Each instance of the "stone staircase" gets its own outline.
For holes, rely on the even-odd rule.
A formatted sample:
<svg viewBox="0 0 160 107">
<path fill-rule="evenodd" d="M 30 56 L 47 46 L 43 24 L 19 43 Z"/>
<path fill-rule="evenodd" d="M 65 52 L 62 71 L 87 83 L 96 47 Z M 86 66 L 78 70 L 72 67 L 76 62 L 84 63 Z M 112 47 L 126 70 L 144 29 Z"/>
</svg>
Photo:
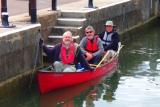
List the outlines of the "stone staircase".
<svg viewBox="0 0 160 107">
<path fill-rule="evenodd" d="M 60 16 L 57 20 L 57 22 L 55 26 L 54 26 L 52 30 L 52 33 L 49 37 L 48 35 L 49 43 L 55 44 L 61 41 L 62 35 L 64 32 L 68 30 L 72 32 L 74 40 L 75 39 L 78 43 L 80 40 L 80 38 L 83 34 L 83 30 L 85 29 L 83 29 L 86 23 L 86 19 L 87 20 L 84 12 L 68 12 L 62 11 Z"/>
</svg>

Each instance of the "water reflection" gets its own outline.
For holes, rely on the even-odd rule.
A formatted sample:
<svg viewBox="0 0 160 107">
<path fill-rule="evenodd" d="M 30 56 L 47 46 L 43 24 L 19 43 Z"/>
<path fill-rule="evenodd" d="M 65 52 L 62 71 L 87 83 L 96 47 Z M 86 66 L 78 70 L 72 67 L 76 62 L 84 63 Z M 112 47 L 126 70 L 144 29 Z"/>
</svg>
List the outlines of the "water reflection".
<svg viewBox="0 0 160 107">
<path fill-rule="evenodd" d="M 158 58 L 160 58 L 159 52 L 160 54 L 160 48 L 156 46 L 160 45 L 159 42 L 155 47 L 155 44 L 152 46 L 149 45 L 152 43 L 146 44 L 144 43 L 147 41 L 151 41 L 147 39 L 150 38 L 152 38 L 147 36 L 148 38 L 140 38 L 134 43 L 132 43 L 132 46 L 127 47 L 126 46 L 124 51 L 123 49 L 122 55 L 121 53 L 123 59 L 121 59 L 121 70 L 125 72 L 122 73 L 133 75 L 138 75 L 136 74 L 143 75 L 159 75 L 160 66 L 160 62 L 159 62 Z M 157 37 L 156 41 L 153 42 L 155 42 L 159 39 Z M 156 33 L 155 35 L 157 35 Z M 145 42 L 142 42 L 143 41 Z"/>
<path fill-rule="evenodd" d="M 119 102 L 119 106 L 123 106 L 127 107 L 126 104 L 130 104 L 133 105 L 130 107 L 158 107 L 160 105 L 159 100 L 160 102 L 160 89 L 159 91 L 160 86 L 156 83 L 160 82 L 159 80 L 153 80 L 157 78 L 151 77 L 140 76 L 134 77 L 128 76 L 124 76 L 122 77 L 121 77 L 119 86 L 116 92 L 116 96 L 117 100 L 116 103 L 114 103 L 115 106 L 117 102 L 118 104 Z M 126 103 L 125 105 L 124 103 L 125 101 Z"/>
<path fill-rule="evenodd" d="M 40 107 L 83 107 L 81 106 L 90 107 L 95 107 L 95 103 L 101 100 L 110 101 L 114 100 L 114 98 L 112 97 L 114 94 L 113 90 L 114 91 L 116 90 L 118 83 L 118 79 L 116 83 L 114 79 L 115 78 L 117 78 L 118 73 L 116 73 L 111 77 L 106 79 L 106 77 L 102 78 L 98 78 L 96 79 L 83 84 L 78 85 L 60 90 L 56 91 L 43 95 L 40 96 Z M 109 82 L 112 80 L 114 80 L 114 82 Z"/>
<path fill-rule="evenodd" d="M 115 105 L 119 104 L 119 106 L 127 107 L 127 104 L 132 105 L 129 107 L 159 107 L 160 105 L 160 59 L 160 47 L 159 36 L 160 32 L 160 28 L 154 26 L 152 30 L 149 30 L 143 34 L 144 37 L 141 37 L 142 35 L 139 35 L 139 38 L 135 38 L 135 42 L 132 43 L 126 46 L 123 50 L 121 54 L 120 61 L 120 68 L 122 72 L 122 75 L 120 79 L 118 87 L 115 93 L 116 100 L 112 106 L 115 107 Z M 126 104 L 123 102 L 127 102 Z"/>
<path fill-rule="evenodd" d="M 14 107 L 12 106 L 17 107 L 39 107 L 39 95 L 36 88 L 34 86 L 34 89 L 30 89 L 27 87 L 28 88 L 24 87 L 20 87 L 23 89 L 19 90 L 16 90 L 16 85 L 15 87 L 5 87 L 3 92 L 2 90 L 0 93 L 0 107 Z M 8 91 L 8 88 L 10 88 L 9 90 L 11 90 L 11 92 L 9 93 L 4 92 L 7 90 Z M 6 94 L 3 94 L 4 93 Z"/>
<path fill-rule="evenodd" d="M 66 88 L 43 95 L 41 95 L 40 100 L 40 107 L 76 107 L 76 105 L 79 106 L 77 105 L 82 105 L 82 103 L 85 98 L 85 97 L 90 90 L 92 90 L 93 87 L 92 86 L 99 83 L 101 79 L 99 78 L 97 79 L 96 79 L 92 81 L 90 81 L 84 84 L 82 84 L 75 86 L 67 88 Z"/>
</svg>

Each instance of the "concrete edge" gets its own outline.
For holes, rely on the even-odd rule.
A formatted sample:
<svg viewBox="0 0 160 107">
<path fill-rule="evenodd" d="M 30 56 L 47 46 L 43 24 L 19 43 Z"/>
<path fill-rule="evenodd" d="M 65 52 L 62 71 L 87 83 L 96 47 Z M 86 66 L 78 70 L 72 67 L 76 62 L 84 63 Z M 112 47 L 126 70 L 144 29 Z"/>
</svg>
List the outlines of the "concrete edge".
<svg viewBox="0 0 160 107">
<path fill-rule="evenodd" d="M 37 27 L 41 27 L 41 24 L 39 23 L 37 24 L 32 24 L 25 27 L 24 27 L 17 29 L 5 32 L 2 32 L 0 37 L 9 35 L 10 34 L 16 33 L 21 31 L 26 30 Z"/>
</svg>

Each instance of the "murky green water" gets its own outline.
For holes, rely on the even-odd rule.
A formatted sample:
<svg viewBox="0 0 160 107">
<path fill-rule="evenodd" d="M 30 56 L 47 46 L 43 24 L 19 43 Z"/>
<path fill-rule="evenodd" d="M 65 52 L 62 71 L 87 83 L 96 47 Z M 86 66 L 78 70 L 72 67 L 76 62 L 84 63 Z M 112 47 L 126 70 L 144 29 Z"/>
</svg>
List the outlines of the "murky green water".
<svg viewBox="0 0 160 107">
<path fill-rule="evenodd" d="M 135 38 L 133 42 L 126 45 L 122 50 L 120 56 L 120 66 L 118 72 L 111 76 L 111 77 L 99 82 L 99 79 L 85 84 L 74 87 L 72 87 L 58 91 L 50 93 L 46 95 L 40 96 L 36 87 L 32 91 L 27 91 L 16 96 L 10 95 L 11 97 L 5 99 L 0 101 L 0 107 L 13 107 L 11 106 L 18 107 L 160 107 L 160 27 L 151 27 L 150 29 L 146 29 L 145 33 L 137 33 L 139 38 Z"/>
<path fill-rule="evenodd" d="M 129 107 L 158 107 L 160 106 L 160 27 L 156 26 L 158 27 L 153 26 L 155 27 L 150 27 L 150 29 L 146 29 L 146 32 L 142 34 L 138 34 L 139 38 L 136 38 L 134 42 L 126 46 L 121 54 L 120 61 L 120 66 L 121 74 L 122 72 L 119 82 L 117 90 L 116 88 L 115 96 L 116 100 L 111 103 L 111 107 L 115 107 L 116 105 L 122 107 L 128 107 L 127 105 L 129 105 Z"/>
</svg>

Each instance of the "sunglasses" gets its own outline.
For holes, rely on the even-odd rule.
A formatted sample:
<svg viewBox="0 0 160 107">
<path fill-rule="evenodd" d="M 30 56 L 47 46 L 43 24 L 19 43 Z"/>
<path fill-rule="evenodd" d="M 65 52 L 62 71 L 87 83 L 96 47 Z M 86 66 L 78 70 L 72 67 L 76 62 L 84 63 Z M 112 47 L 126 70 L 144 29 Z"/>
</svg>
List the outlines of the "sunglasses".
<svg viewBox="0 0 160 107">
<path fill-rule="evenodd" d="M 108 27 L 112 27 L 114 26 L 108 25 L 105 26 Z"/>
<path fill-rule="evenodd" d="M 94 31 L 89 31 L 87 32 L 86 33 L 86 34 L 91 33 Z"/>
</svg>

